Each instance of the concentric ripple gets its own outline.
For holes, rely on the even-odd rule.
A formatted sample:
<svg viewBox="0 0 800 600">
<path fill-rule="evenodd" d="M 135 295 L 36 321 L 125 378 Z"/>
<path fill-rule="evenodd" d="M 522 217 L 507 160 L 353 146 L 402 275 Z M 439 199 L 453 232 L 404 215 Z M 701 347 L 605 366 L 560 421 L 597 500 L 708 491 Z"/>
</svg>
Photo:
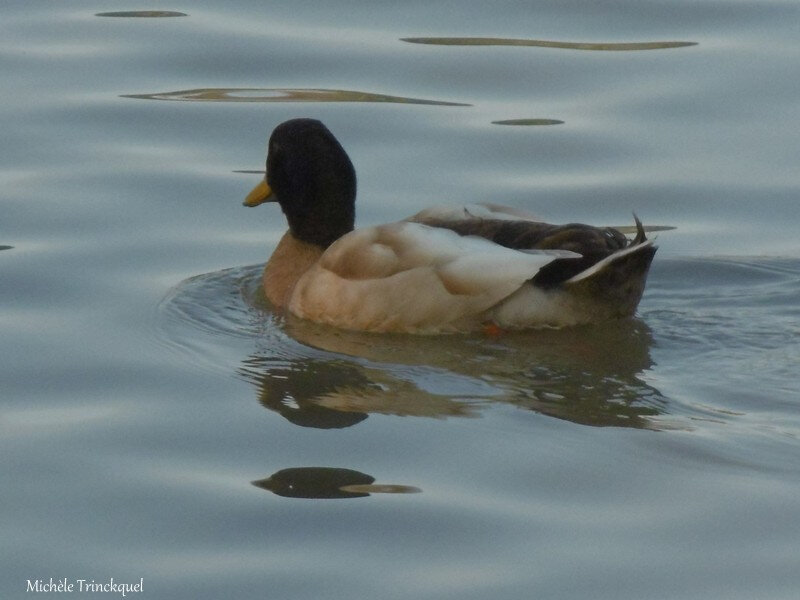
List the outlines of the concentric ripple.
<svg viewBox="0 0 800 600">
<path fill-rule="evenodd" d="M 260 266 L 231 269 L 194 277 L 177 286 L 160 307 L 160 333 L 164 342 L 204 368 L 229 369 L 253 384 L 259 403 L 297 425 L 318 428 L 352 427 L 374 413 L 423 417 L 475 417 L 499 403 L 589 425 L 655 428 L 666 427 L 667 400 L 646 378 L 653 364 L 650 353 L 654 335 L 642 320 L 621 321 L 590 327 L 510 333 L 497 338 L 480 335 L 425 336 L 385 335 L 343 331 L 285 316 L 272 310 L 259 291 Z"/>
</svg>

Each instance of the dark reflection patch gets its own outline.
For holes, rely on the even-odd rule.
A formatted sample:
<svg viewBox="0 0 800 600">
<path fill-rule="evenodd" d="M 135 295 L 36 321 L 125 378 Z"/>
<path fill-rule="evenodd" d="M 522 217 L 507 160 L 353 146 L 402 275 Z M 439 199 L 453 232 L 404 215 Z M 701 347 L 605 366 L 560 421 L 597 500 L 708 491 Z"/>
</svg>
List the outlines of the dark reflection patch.
<svg viewBox="0 0 800 600">
<path fill-rule="evenodd" d="M 122 11 L 110 12 L 96 13 L 95 16 L 102 17 L 112 17 L 135 18 L 151 18 L 174 17 L 178 17 L 189 16 L 185 13 L 173 11 L 161 11 L 151 10 L 149 11 Z"/>
<path fill-rule="evenodd" d="M 523 119 L 513 119 L 492 121 L 492 124 L 512 126 L 543 126 L 564 124 L 564 121 L 555 119 L 539 118 L 527 118 Z"/>
<path fill-rule="evenodd" d="M 459 46 L 527 46 L 579 50 L 612 51 L 630 51 L 651 50 L 686 47 L 697 45 L 697 42 L 675 41 L 640 42 L 622 43 L 592 43 L 523 39 L 482 37 L 412 37 L 410 38 L 401 38 L 401 41 L 419 44 Z"/>
<path fill-rule="evenodd" d="M 299 467 L 283 469 L 264 479 L 253 481 L 252 485 L 284 497 L 314 499 L 338 499 L 366 497 L 374 493 L 389 493 L 396 494 L 419 493 L 420 489 L 412 486 L 392 484 L 374 484 L 375 477 L 351 469 L 326 467 Z"/>
</svg>

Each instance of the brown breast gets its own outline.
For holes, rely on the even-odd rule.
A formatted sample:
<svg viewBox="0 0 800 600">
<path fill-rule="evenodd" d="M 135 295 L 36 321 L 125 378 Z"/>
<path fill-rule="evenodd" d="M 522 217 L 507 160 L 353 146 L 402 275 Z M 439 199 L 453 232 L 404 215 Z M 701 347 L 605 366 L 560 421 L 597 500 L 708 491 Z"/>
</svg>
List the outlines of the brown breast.
<svg viewBox="0 0 800 600">
<path fill-rule="evenodd" d="M 288 304 L 292 292 L 299 278 L 314 264 L 318 261 L 324 251 L 321 247 L 298 240 L 288 230 L 280 241 L 265 267 L 263 275 L 263 285 L 266 297 L 275 307 L 282 308 Z"/>
</svg>

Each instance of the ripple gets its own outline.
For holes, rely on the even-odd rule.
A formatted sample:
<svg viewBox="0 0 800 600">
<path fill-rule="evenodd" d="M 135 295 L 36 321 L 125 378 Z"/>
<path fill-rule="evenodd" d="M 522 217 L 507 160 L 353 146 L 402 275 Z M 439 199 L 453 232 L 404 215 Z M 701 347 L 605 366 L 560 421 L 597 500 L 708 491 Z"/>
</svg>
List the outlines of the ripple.
<svg viewBox="0 0 800 600">
<path fill-rule="evenodd" d="M 142 18 L 153 18 L 178 17 L 189 16 L 185 13 L 172 11 L 147 10 L 143 11 L 126 11 L 108 12 L 96 13 L 95 16 L 102 17 Z"/>
<path fill-rule="evenodd" d="M 585 327 L 512 333 L 495 340 L 478 335 L 425 336 L 383 335 L 339 330 L 287 316 L 273 310 L 260 291 L 261 264 L 197 276 L 177 286 L 161 305 L 158 332 L 163 342 L 206 370 L 212 368 L 238 375 L 253 386 L 255 399 L 266 409 L 297 426 L 324 429 L 352 428 L 375 414 L 425 418 L 477 418 L 493 407 L 506 405 L 585 425 L 659 429 L 724 427 L 780 431 L 780 435 L 797 433 L 791 419 L 779 417 L 786 406 L 795 407 L 799 388 L 794 374 L 800 355 L 800 263 L 795 259 L 737 257 L 708 259 L 665 258 L 656 262 L 640 309 L 643 318 Z M 661 356 L 656 369 L 651 348 Z"/>
<path fill-rule="evenodd" d="M 731 258 L 661 260 L 655 264 L 648 290 L 640 308 L 643 316 L 658 335 L 656 344 L 669 360 L 662 362 L 661 372 L 674 373 L 675 381 L 681 381 L 678 392 L 699 418 L 708 407 L 727 425 L 763 429 L 779 424 L 783 432 L 795 435 L 799 433 L 788 414 L 797 411 L 800 386 L 794 372 L 800 358 L 800 261 L 788 258 L 739 257 Z"/>
<path fill-rule="evenodd" d="M 261 265 L 226 270 L 194 277 L 177 286 L 160 306 L 158 331 L 163 343 L 184 355 L 190 362 L 234 373 L 253 385 L 256 399 L 265 408 L 297 426 L 321 429 L 339 429 L 355 426 L 373 415 L 437 418 L 475 418 L 495 405 L 508 405 L 587 425 L 650 428 L 675 427 L 665 422 L 667 400 L 644 378 L 652 363 L 649 352 L 653 336 L 645 323 L 636 319 L 597 326 L 510 333 L 498 339 L 477 335 L 424 336 L 375 334 L 345 331 L 287 316 L 273 310 L 260 292 Z"/>
<path fill-rule="evenodd" d="M 391 103 L 444 106 L 472 106 L 462 103 L 395 96 L 359 91 L 326 89 L 250 88 L 199 88 L 195 89 L 160 93 L 121 95 L 125 98 L 176 101 L 222 102 L 346 102 Z"/>
<path fill-rule="evenodd" d="M 401 41 L 418 44 L 458 46 L 527 46 L 579 50 L 604 51 L 634 51 L 663 49 L 687 47 L 697 45 L 697 42 L 675 41 L 642 42 L 624 43 L 594 43 L 568 42 L 541 40 L 484 37 L 412 37 L 408 38 L 401 38 Z"/>
<path fill-rule="evenodd" d="M 543 126 L 564 124 L 564 121 L 555 119 L 537 118 L 528 118 L 524 119 L 515 119 L 492 121 L 492 124 L 512 126 Z"/>
</svg>

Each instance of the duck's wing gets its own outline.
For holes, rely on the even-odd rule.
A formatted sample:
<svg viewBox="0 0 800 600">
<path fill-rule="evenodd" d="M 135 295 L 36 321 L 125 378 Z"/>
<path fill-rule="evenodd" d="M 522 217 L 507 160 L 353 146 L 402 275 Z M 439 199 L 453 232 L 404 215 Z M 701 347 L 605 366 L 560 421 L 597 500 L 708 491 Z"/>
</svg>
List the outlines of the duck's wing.
<svg viewBox="0 0 800 600">
<path fill-rule="evenodd" d="M 351 232 L 330 246 L 318 262 L 299 281 L 292 294 L 288 309 L 298 316 L 344 328 L 380 331 L 443 331 L 470 328 L 480 322 L 481 314 L 511 295 L 537 274 L 541 268 L 557 259 L 578 256 L 565 250 L 521 251 L 498 245 L 485 238 L 459 234 L 454 231 L 408 221 Z"/>
<path fill-rule="evenodd" d="M 463 236 L 479 236 L 505 247 L 518 250 L 566 250 L 574 254 L 554 261 L 542 268 L 532 280 L 535 285 L 542 288 L 553 288 L 567 282 L 601 262 L 629 248 L 653 244 L 646 237 L 646 229 L 634 214 L 635 225 L 627 229 L 636 236 L 629 240 L 618 228 L 593 226 L 579 223 L 556 225 L 528 219 L 518 219 L 491 215 L 509 214 L 502 211 L 515 210 L 497 206 L 495 211 L 486 211 L 487 216 L 478 216 L 470 214 L 467 206 L 460 209 L 433 209 L 419 213 L 411 218 L 416 222 L 423 222 L 433 227 L 449 229 Z"/>
<path fill-rule="evenodd" d="M 484 220 L 526 221 L 537 222 L 542 221 L 536 215 L 519 208 L 490 203 L 473 203 L 475 204 L 462 205 L 438 206 L 425 209 L 406 219 L 408 221 L 426 224 L 440 222 L 454 222 Z"/>
</svg>

